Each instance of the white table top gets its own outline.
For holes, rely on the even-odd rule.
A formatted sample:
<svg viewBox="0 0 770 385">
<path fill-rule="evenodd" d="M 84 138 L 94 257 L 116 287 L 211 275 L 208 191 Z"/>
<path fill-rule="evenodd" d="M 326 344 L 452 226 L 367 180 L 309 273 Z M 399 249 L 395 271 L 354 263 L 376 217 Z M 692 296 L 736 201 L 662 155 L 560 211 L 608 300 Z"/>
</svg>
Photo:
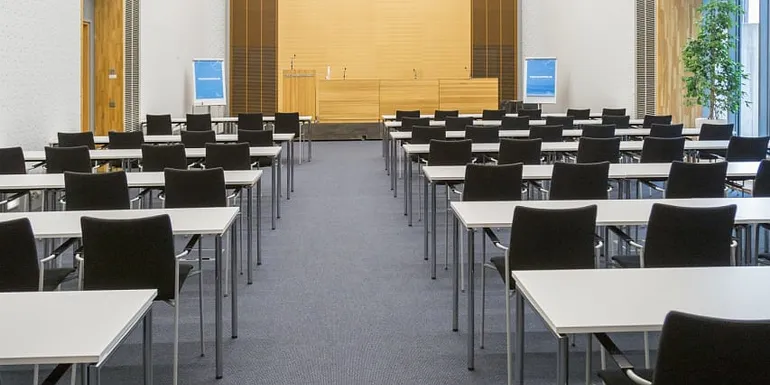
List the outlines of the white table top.
<svg viewBox="0 0 770 385">
<path fill-rule="evenodd" d="M 108 160 L 131 159 L 142 159 L 142 154 L 141 149 L 101 149 L 99 150 L 89 150 L 90 154 L 91 160 Z M 255 157 L 261 156 L 274 158 L 280 155 L 282 148 L 281 146 L 270 146 L 266 147 L 250 147 L 250 156 Z M 24 157 L 27 162 L 36 161 L 45 161 L 45 151 L 36 150 L 30 151 L 24 150 Z M 187 158 L 205 158 L 205 148 L 185 148 Z"/>
<path fill-rule="evenodd" d="M 149 144 L 158 143 L 181 143 L 181 137 L 178 133 L 173 135 L 144 135 L 144 142 Z M 273 140 L 277 142 L 285 142 L 294 140 L 296 134 L 290 133 L 273 133 Z M 237 134 L 216 134 L 216 142 L 237 142 Z M 97 135 L 93 137 L 96 145 L 104 145 L 109 144 L 109 136 L 101 135 Z M 59 140 L 55 138 L 48 142 L 52 145 L 57 145 Z"/>
<path fill-rule="evenodd" d="M 148 290 L 104 291 L 75 291 L 0 293 L 0 308 L 3 312 L 0 322 L 0 365 L 15 365 L 80 363 L 101 364 L 140 320 L 152 303 L 158 291 Z"/>
<path fill-rule="evenodd" d="M 730 141 L 696 141 L 685 141 L 685 150 L 721 150 L 726 149 Z M 577 140 L 571 142 L 546 142 L 542 143 L 541 152 L 577 152 L 579 143 Z M 474 143 L 471 150 L 475 153 L 495 153 L 499 152 L 499 143 Z M 429 144 L 403 144 L 402 146 L 407 155 L 420 154 L 427 154 L 429 151 Z M 620 148 L 621 151 L 641 151 L 643 146 L 643 141 L 621 141 Z"/>
<path fill-rule="evenodd" d="M 626 226 L 643 225 L 648 222 L 653 204 L 658 203 L 686 207 L 717 207 L 735 204 L 737 208 L 735 224 L 749 224 L 770 222 L 770 198 L 709 198 L 687 199 L 635 199 L 613 200 L 571 200 L 511 201 L 451 202 L 451 208 L 462 224 L 467 228 L 510 228 L 512 222 L 515 206 L 545 209 L 563 209 L 584 207 L 590 205 L 597 205 L 597 226 Z"/>
<path fill-rule="evenodd" d="M 500 126 L 503 122 L 499 120 L 474 120 L 473 124 L 483 126 Z M 594 119 L 590 120 L 576 120 L 572 123 L 576 126 L 583 125 L 593 125 L 602 124 L 601 119 Z M 398 121 L 386 121 L 384 124 L 386 128 L 392 129 L 401 127 L 402 122 Z M 545 125 L 547 121 L 543 120 L 531 120 L 529 123 L 530 126 Z M 429 126 L 438 126 L 440 127 L 445 126 L 445 121 L 430 121 Z M 643 120 L 641 119 L 631 119 L 629 125 L 643 125 Z"/>
<path fill-rule="evenodd" d="M 21 218 L 29 218 L 36 238 L 60 238 L 81 237 L 81 226 L 80 219 L 85 216 L 106 219 L 133 219 L 166 214 L 170 216 L 174 235 L 221 235 L 225 233 L 235 219 L 239 210 L 237 207 L 221 207 L 219 208 L 165 209 L 115 210 L 71 211 L 19 212 L 0 213 L 0 222 Z"/>
<path fill-rule="evenodd" d="M 567 116 L 565 111 L 561 113 L 542 113 L 541 116 L 544 117 L 562 117 Z M 385 114 L 381 116 L 383 121 L 392 121 L 396 119 L 396 114 Z M 478 119 L 482 118 L 482 114 L 477 113 L 475 114 L 459 114 L 458 117 L 470 117 Z M 597 119 L 602 117 L 602 113 L 591 113 L 589 117 L 593 118 Z M 433 119 L 435 114 L 421 114 L 420 117 L 425 118 Z M 509 117 L 515 117 L 519 115 L 516 113 L 507 113 L 506 116 Z"/>
<path fill-rule="evenodd" d="M 671 163 L 620 163 L 610 165 L 608 177 L 612 179 L 623 179 L 668 178 Z M 422 170 L 426 178 L 431 182 L 454 181 L 464 181 L 466 166 L 423 166 Z M 732 162 L 728 164 L 727 176 L 731 178 L 738 178 L 755 177 L 760 162 Z M 547 180 L 551 178 L 553 167 L 551 163 L 541 165 L 524 165 L 522 176 L 523 180 Z"/>
<path fill-rule="evenodd" d="M 642 128 L 630 128 L 626 129 L 615 129 L 615 136 L 649 136 L 651 130 Z M 500 130 L 499 135 L 502 138 L 529 138 L 529 130 Z M 412 138 L 412 132 L 408 131 L 391 131 L 389 134 L 392 140 L 408 140 Z M 563 131 L 563 137 L 582 137 L 583 129 L 568 129 Z M 465 131 L 447 131 L 446 134 L 447 139 L 460 139 L 465 137 Z M 698 136 L 700 133 L 700 129 L 694 128 L 683 129 L 683 136 Z"/>
<path fill-rule="evenodd" d="M 770 320 L 770 267 L 710 267 L 705 268 L 665 268 L 523 271 L 513 271 L 512 276 L 520 290 L 552 331 L 558 334 L 570 334 L 654 331 L 661 330 L 666 314 L 673 310 L 718 318 L 744 320 Z"/>
<path fill-rule="evenodd" d="M 64 174 L 8 174 L 6 175 L 0 175 L 0 190 L 27 190 L 50 189 L 64 189 Z M 126 174 L 128 187 L 133 188 L 160 187 L 165 186 L 164 172 L 131 172 Z M 263 171 L 259 170 L 244 170 L 242 171 L 224 171 L 225 183 L 228 186 L 253 186 L 262 178 Z"/>
<path fill-rule="evenodd" d="M 213 124 L 220 123 L 237 123 L 238 119 L 237 117 L 212 117 L 211 120 Z M 178 118 L 180 117 L 174 118 L 172 117 L 171 121 L 173 125 L 174 124 L 186 124 L 186 117 Z M 311 116 L 300 116 L 299 119 L 302 122 L 308 122 L 312 121 L 313 117 Z M 263 116 L 263 122 L 275 122 L 275 117 L 273 116 Z M 142 120 L 141 123 L 142 125 L 146 124 L 146 120 Z"/>
</svg>

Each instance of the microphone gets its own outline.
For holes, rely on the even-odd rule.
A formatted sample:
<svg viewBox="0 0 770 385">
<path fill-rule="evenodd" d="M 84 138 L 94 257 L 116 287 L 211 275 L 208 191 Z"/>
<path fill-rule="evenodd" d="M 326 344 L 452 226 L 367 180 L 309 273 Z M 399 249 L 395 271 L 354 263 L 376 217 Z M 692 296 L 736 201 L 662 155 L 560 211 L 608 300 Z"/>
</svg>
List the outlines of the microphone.
<svg viewBox="0 0 770 385">
<path fill-rule="evenodd" d="M 294 65 L 296 57 L 296 55 L 295 53 L 292 57 L 290 65 L 290 69 L 293 70 L 294 70 Z"/>
<path fill-rule="evenodd" d="M 343 80 L 346 79 L 346 72 L 347 68 L 345 66 L 343 69 Z"/>
<path fill-rule="evenodd" d="M 470 74 L 468 70 L 468 67 L 466 66 L 465 65 L 464 70 L 465 70 L 467 74 L 469 79 L 471 78 Z"/>
<path fill-rule="evenodd" d="M 415 79 L 417 79 L 417 73 L 416 69 L 413 69 L 414 80 Z"/>
</svg>

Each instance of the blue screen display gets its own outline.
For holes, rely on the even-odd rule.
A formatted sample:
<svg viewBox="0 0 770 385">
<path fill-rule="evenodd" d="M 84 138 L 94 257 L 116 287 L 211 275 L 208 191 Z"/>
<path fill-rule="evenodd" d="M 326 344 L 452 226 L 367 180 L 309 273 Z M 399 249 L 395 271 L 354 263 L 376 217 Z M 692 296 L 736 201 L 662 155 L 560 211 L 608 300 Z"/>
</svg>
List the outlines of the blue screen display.
<svg viewBox="0 0 770 385">
<path fill-rule="evenodd" d="M 527 59 L 527 78 L 526 95 L 532 97 L 555 97 L 556 93 L 556 59 Z"/>
<path fill-rule="evenodd" d="M 223 61 L 219 60 L 196 60 L 194 62 L 195 100 L 210 99 L 224 99 L 225 95 L 224 86 Z"/>
</svg>

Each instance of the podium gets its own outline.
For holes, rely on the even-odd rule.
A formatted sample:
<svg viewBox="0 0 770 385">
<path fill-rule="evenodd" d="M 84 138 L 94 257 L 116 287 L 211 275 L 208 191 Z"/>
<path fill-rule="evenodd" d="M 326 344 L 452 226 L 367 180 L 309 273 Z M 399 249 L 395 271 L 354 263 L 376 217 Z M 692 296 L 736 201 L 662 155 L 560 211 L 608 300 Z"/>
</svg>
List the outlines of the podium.
<svg viewBox="0 0 770 385">
<path fill-rule="evenodd" d="M 280 111 L 285 112 L 298 112 L 302 116 L 316 116 L 316 70 L 309 70 L 296 69 L 292 70 L 283 70 L 282 94 L 283 96 Z"/>
</svg>

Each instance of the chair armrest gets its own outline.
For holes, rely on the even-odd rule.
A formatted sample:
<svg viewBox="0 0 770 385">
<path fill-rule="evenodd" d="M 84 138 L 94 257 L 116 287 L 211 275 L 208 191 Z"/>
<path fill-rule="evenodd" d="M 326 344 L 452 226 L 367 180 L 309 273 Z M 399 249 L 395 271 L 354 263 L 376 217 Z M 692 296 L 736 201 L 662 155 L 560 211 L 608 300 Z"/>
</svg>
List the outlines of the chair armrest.
<svg viewBox="0 0 770 385">
<path fill-rule="evenodd" d="M 615 234 L 624 242 L 625 242 L 631 246 L 632 246 L 641 250 L 644 249 L 644 246 L 638 243 L 625 233 L 617 227 L 615 226 L 607 226 L 608 230 L 609 230 Z"/>
<path fill-rule="evenodd" d="M 4 206 L 15 200 L 16 200 L 28 194 L 28 192 L 24 191 L 22 192 L 18 192 L 0 201 L 0 206 Z"/>
<path fill-rule="evenodd" d="M 43 381 L 40 385 L 53 385 L 57 384 L 73 364 L 58 364 L 52 371 Z"/>
<path fill-rule="evenodd" d="M 594 238 L 595 244 L 594 248 L 597 249 L 599 249 L 603 247 L 604 245 L 604 240 L 599 236 L 595 234 L 594 233 Z"/>
<path fill-rule="evenodd" d="M 500 163 L 497 161 L 499 160 L 493 157 L 488 157 L 489 160 L 495 164 L 496 164 Z"/>
<path fill-rule="evenodd" d="M 199 241 L 201 236 L 197 234 L 191 237 L 191 238 L 186 245 L 181 253 L 180 253 L 175 257 L 177 260 L 189 255 L 196 243 Z"/>
<path fill-rule="evenodd" d="M 549 193 L 549 191 L 547 189 L 543 188 L 541 184 L 540 184 L 536 181 L 529 181 L 529 183 L 535 187 L 535 188 L 544 193 Z"/>
<path fill-rule="evenodd" d="M 451 192 L 461 196 L 463 195 L 463 191 L 461 190 L 459 190 L 453 186 L 450 185 L 449 187 Z"/>
<path fill-rule="evenodd" d="M 134 198 L 130 199 L 130 203 L 134 203 L 134 202 L 142 200 L 146 195 L 152 191 L 152 189 L 150 188 L 145 188 L 138 194 Z"/>
<path fill-rule="evenodd" d="M 594 335 L 599 342 L 624 374 L 633 382 L 640 385 L 652 385 L 652 383 L 638 376 L 634 371 L 634 367 L 624 354 L 605 333 L 596 333 Z"/>
<path fill-rule="evenodd" d="M 640 182 L 655 190 L 659 192 L 665 192 L 665 189 L 662 188 L 649 181 L 645 180 L 640 180 Z"/>
<path fill-rule="evenodd" d="M 240 186 L 239 188 L 234 189 L 233 193 L 231 195 L 227 196 L 227 199 L 232 199 L 236 197 L 240 194 L 241 190 Z"/>
<path fill-rule="evenodd" d="M 37 163 L 32 166 L 32 168 L 28 169 L 28 171 L 35 170 L 33 169 L 39 168 L 45 165 L 46 164 L 45 161 L 40 161 L 42 162 Z"/>
<path fill-rule="evenodd" d="M 41 265 L 57 258 L 67 250 L 71 246 L 76 242 L 78 238 L 69 238 L 54 250 L 52 254 L 38 261 Z"/>
<path fill-rule="evenodd" d="M 499 250 L 507 251 L 509 248 L 501 243 L 501 242 L 494 232 L 489 228 L 484 228 L 483 230 L 484 232 L 496 248 L 501 249 Z"/>
</svg>

